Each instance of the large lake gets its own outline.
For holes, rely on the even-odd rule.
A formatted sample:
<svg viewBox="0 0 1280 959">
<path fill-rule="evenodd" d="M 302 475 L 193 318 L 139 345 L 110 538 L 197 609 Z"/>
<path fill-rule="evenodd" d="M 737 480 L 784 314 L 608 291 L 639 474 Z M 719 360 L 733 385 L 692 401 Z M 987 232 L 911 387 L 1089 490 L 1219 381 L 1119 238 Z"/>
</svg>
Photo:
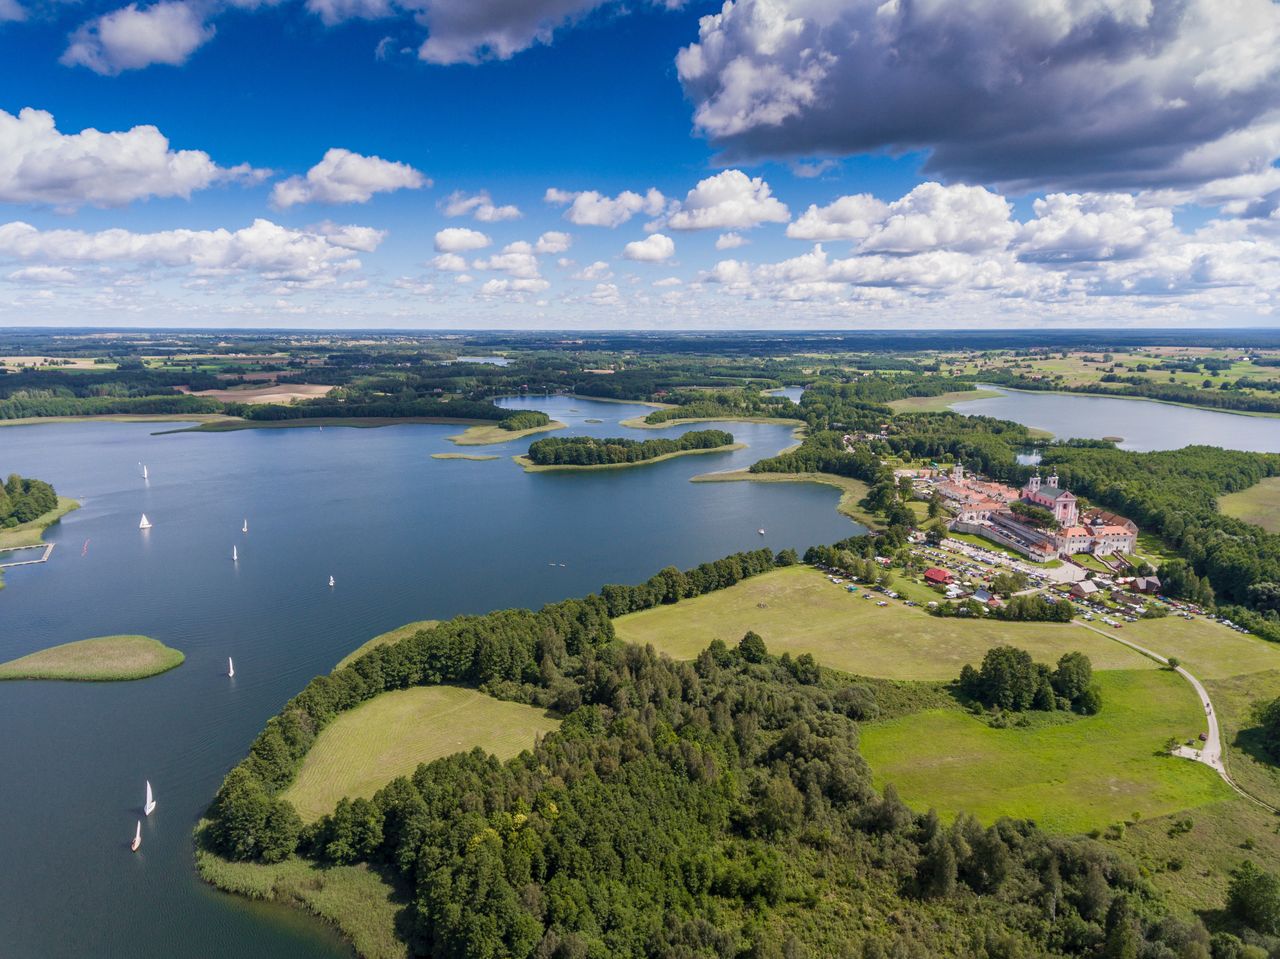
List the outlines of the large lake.
<svg viewBox="0 0 1280 959">
<path fill-rule="evenodd" d="M 9 570 L 0 597 L 0 661 L 54 644 L 111 633 L 146 633 L 187 653 L 183 667 L 139 683 L 0 683 L 0 805 L 6 821 L 0 835 L 0 954 L 9 957 L 346 956 L 350 953 L 327 927 L 297 912 L 221 894 L 200 882 L 192 865 L 191 829 L 225 773 L 241 756 L 266 719 L 306 683 L 368 637 L 406 622 L 581 596 L 608 582 L 638 582 L 668 563 L 686 567 L 739 550 L 830 542 L 859 530 L 835 511 L 837 491 L 807 484 L 689 483 L 696 473 L 741 468 L 792 443 L 790 427 L 730 423 L 746 450 L 678 458 L 646 467 L 579 474 L 525 474 L 508 457 L 528 443 L 458 448 L 445 439 L 460 427 L 411 425 L 375 429 L 309 428 L 153 435 L 171 425 L 94 423 L 0 428 L 0 470 L 42 477 L 85 504 L 48 532 L 57 547 L 46 565 Z M 656 436 L 683 433 L 624 430 L 617 422 L 646 411 L 636 405 L 538 397 L 505 402 L 545 410 L 570 425 L 569 434 Z M 127 850 L 147 778 L 156 786 L 158 808 L 144 824 L 141 853 Z M 432 452 L 500 453 L 492 462 L 432 460 Z M 225 677 L 226 657 L 236 658 L 235 680 Z M 155 528 L 138 531 L 143 511 Z"/>
<path fill-rule="evenodd" d="M 1120 436 L 1119 448 L 1138 451 L 1177 449 L 1190 445 L 1209 445 L 1254 452 L 1280 452 L 1280 418 L 1253 416 L 1186 407 L 1146 400 L 1115 398 L 1077 394 L 1019 391 L 984 385 L 980 388 L 999 392 L 1000 396 L 956 403 L 951 406 L 957 412 L 1005 419 L 1048 431 L 1060 439 L 1074 438 L 1097 439 Z"/>
</svg>

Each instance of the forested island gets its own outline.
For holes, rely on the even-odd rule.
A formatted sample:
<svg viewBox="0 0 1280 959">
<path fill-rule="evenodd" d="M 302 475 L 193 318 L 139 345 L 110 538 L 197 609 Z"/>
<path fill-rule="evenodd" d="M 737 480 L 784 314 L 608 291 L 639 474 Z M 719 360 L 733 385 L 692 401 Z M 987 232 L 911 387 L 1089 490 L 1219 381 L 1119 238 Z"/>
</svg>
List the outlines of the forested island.
<svg viewBox="0 0 1280 959">
<path fill-rule="evenodd" d="M 635 440 L 626 438 L 555 437 L 538 440 L 531 444 L 525 458 L 533 467 L 599 467 L 635 465 L 683 454 L 722 451 L 737 448 L 732 434 L 721 430 L 689 431 L 676 439 Z"/>
</svg>

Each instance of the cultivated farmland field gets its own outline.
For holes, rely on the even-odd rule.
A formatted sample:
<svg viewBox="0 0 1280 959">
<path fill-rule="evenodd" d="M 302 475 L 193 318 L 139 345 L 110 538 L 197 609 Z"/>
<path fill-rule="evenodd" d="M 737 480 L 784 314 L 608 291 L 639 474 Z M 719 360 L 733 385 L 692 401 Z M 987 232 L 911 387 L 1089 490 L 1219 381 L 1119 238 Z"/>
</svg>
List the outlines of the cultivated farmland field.
<svg viewBox="0 0 1280 959">
<path fill-rule="evenodd" d="M 1155 663 L 1093 632 L 1068 624 L 1026 623 L 940 618 L 895 600 L 882 608 L 829 582 L 820 572 L 796 565 L 758 576 L 717 592 L 615 619 L 619 640 L 649 645 L 676 658 L 692 659 L 716 638 L 735 645 L 749 629 L 761 634 L 772 654 L 811 652 L 822 665 L 861 675 L 907 680 L 948 680 L 956 678 L 965 663 L 977 664 L 992 645 L 1013 644 L 1030 652 L 1040 662 L 1055 662 L 1065 651 L 1080 650 L 1090 657 L 1096 669 L 1155 669 Z"/>
<path fill-rule="evenodd" d="M 934 808 L 947 819 L 964 810 L 986 824 L 1001 816 L 1031 818 L 1045 828 L 1066 833 L 1101 828 L 1139 813 L 1144 820 L 1231 798 L 1234 794 L 1207 766 L 1160 754 L 1170 736 L 1185 740 L 1204 731 L 1204 717 L 1194 692 L 1181 678 L 1167 670 L 1126 670 L 1094 673 L 1104 696 L 1101 714 L 1052 725 L 999 729 L 962 710 L 936 710 L 862 727 L 861 748 L 873 771 L 878 789 L 892 782 L 905 802 L 919 810 Z"/>
<path fill-rule="evenodd" d="M 339 798 L 371 797 L 379 788 L 398 776 L 411 774 L 419 764 L 478 747 L 504 760 L 532 746 L 536 736 L 554 730 L 560 723 L 538 708 L 494 699 L 471 689 L 446 686 L 430 686 L 387 692 L 338 717 L 322 731 L 306 756 L 296 778 L 283 795 L 294 804 L 304 821 L 312 821 L 333 810 Z"/>
</svg>

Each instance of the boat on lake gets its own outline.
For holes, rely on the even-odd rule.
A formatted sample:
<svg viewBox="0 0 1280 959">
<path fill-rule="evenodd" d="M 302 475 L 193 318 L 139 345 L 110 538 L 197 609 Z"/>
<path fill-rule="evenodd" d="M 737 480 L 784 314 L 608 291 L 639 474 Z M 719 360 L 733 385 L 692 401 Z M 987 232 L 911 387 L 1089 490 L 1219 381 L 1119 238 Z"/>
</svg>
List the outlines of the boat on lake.
<svg viewBox="0 0 1280 959">
<path fill-rule="evenodd" d="M 228 671 L 227 676 L 232 679 L 235 675 L 233 661 L 231 657 L 228 657 Z"/>
<path fill-rule="evenodd" d="M 156 806 L 151 785 L 148 779 L 146 782 L 146 799 L 143 809 L 144 815 L 149 816 Z"/>
<path fill-rule="evenodd" d="M 138 820 L 135 835 L 131 843 L 131 851 L 136 852 L 140 848 L 141 842 L 141 821 Z"/>
<path fill-rule="evenodd" d="M 140 518 L 139 529 L 151 529 L 152 524 L 144 512 Z"/>
<path fill-rule="evenodd" d="M 766 532 L 767 531 L 763 528 L 759 528 L 757 531 L 759 535 L 763 536 Z"/>
<path fill-rule="evenodd" d="M 149 479 L 148 468 L 144 463 L 142 466 L 142 477 L 145 481 Z"/>
<path fill-rule="evenodd" d="M 232 558 L 233 562 L 238 562 L 238 554 L 237 547 L 233 544 L 233 549 Z"/>
<path fill-rule="evenodd" d="M 331 574 L 328 581 L 328 586 L 332 588 L 335 586 L 335 579 Z"/>
<path fill-rule="evenodd" d="M 247 518 L 243 522 L 242 529 L 242 533 L 247 533 L 248 529 Z"/>
</svg>

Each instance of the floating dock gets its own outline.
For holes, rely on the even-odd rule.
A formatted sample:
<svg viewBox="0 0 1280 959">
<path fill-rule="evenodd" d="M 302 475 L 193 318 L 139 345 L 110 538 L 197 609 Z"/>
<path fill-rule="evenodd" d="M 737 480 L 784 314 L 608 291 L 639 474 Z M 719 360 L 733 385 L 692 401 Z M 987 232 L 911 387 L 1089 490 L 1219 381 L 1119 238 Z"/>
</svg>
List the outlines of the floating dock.
<svg viewBox="0 0 1280 959">
<path fill-rule="evenodd" d="M 46 543 L 27 546 L 23 546 L 0 549 L 0 569 L 39 564 L 48 561 L 56 543 Z M 19 560 L 8 562 L 3 561 L 8 554 L 31 551 L 35 549 L 44 549 L 39 558 L 33 559 Z"/>
</svg>

